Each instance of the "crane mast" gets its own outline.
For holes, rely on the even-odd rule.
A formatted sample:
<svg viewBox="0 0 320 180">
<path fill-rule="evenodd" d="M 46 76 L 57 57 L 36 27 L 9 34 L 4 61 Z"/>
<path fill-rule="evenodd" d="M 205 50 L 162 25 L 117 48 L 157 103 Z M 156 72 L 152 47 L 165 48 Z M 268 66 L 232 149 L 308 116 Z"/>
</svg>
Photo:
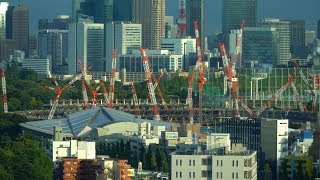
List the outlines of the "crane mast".
<svg viewBox="0 0 320 180">
<path fill-rule="evenodd" d="M 154 120 L 158 121 L 162 120 L 160 118 L 159 110 L 157 104 L 155 95 L 154 90 L 154 86 L 152 81 L 152 77 L 149 64 L 149 60 L 146 53 L 146 50 L 142 48 L 140 48 L 141 53 L 142 57 L 143 61 L 142 59 L 144 69 L 147 82 L 147 85 L 150 96 L 151 101 L 153 106 Z"/>
<path fill-rule="evenodd" d="M 6 86 L 5 71 L 3 67 L 1 70 L 2 86 L 3 99 L 4 113 L 8 113 L 8 109 L 7 98 Z"/>
<path fill-rule="evenodd" d="M 138 118 L 141 118 L 141 114 L 139 106 L 139 104 L 135 88 L 133 81 L 130 82 L 132 83 L 130 83 L 133 96 L 133 100 L 135 108 L 135 113 Z"/>
<path fill-rule="evenodd" d="M 178 32 L 177 36 L 180 38 L 185 38 L 186 36 L 186 13 L 185 0 L 179 0 L 179 8 L 178 23 L 177 21 L 178 27 Z"/>
<path fill-rule="evenodd" d="M 82 89 L 82 93 L 84 102 L 84 107 L 88 109 L 89 108 L 88 97 L 86 88 L 85 84 L 85 80 L 83 79 L 81 79 L 82 85 L 81 84 Z"/>
<path fill-rule="evenodd" d="M 117 56 L 116 52 L 117 53 L 116 49 L 113 50 L 112 63 L 112 69 L 110 81 L 109 97 L 109 103 L 108 107 L 111 108 L 113 107 L 114 97 L 114 87 L 115 81 L 116 65 Z"/>
<path fill-rule="evenodd" d="M 99 83 L 101 84 L 100 85 L 102 88 L 102 93 L 104 98 L 104 102 L 106 106 L 109 102 L 109 99 L 108 94 L 103 81 Z"/>
</svg>

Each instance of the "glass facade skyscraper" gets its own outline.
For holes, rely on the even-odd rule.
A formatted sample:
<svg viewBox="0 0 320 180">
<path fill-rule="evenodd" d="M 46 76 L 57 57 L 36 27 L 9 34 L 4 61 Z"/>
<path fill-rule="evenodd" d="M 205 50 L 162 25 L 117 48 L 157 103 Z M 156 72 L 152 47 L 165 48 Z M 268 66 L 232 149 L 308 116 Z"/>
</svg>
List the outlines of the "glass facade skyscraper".
<svg viewBox="0 0 320 180">
<path fill-rule="evenodd" d="M 195 38 L 194 21 L 198 21 L 199 30 L 199 34 L 201 41 L 201 47 L 204 48 L 205 40 L 205 0 L 186 0 L 186 4 L 187 24 L 187 36 L 190 36 Z"/>
<path fill-rule="evenodd" d="M 239 29 L 241 21 L 244 20 L 245 22 L 245 27 L 254 27 L 256 26 L 257 18 L 257 0 L 223 0 L 222 24 L 223 41 L 228 45 L 229 41 L 229 36 L 230 30 L 237 29 Z"/>
</svg>

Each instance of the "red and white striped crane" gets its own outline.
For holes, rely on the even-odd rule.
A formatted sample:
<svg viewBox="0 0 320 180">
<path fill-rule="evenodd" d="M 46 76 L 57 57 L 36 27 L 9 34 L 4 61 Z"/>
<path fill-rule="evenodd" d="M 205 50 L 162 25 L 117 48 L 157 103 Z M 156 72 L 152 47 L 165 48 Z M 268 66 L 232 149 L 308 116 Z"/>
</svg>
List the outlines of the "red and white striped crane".
<svg viewBox="0 0 320 180">
<path fill-rule="evenodd" d="M 109 96 L 109 103 L 108 107 L 111 108 L 113 107 L 114 99 L 114 88 L 115 80 L 116 66 L 117 54 L 117 50 L 115 49 L 113 50 L 112 63 L 112 69 L 110 81 Z"/>
<path fill-rule="evenodd" d="M 141 118 L 141 112 L 139 106 L 139 102 L 137 96 L 137 95 L 133 81 L 130 82 L 132 83 L 130 83 L 133 96 L 133 100 L 135 108 L 135 114 L 137 118 Z"/>
<path fill-rule="evenodd" d="M 154 86 L 153 82 L 152 73 L 150 69 L 149 60 L 147 56 L 146 50 L 142 48 L 140 48 L 141 53 L 142 57 L 143 67 L 144 67 L 145 75 L 147 81 L 147 85 L 150 96 L 150 97 L 152 104 L 153 108 L 154 118 L 155 121 L 159 121 L 161 120 L 158 107 L 157 104 L 156 97 L 154 91 Z"/>
<path fill-rule="evenodd" d="M 179 0 L 179 13 L 177 21 L 178 27 L 177 37 L 180 38 L 185 38 L 186 36 L 186 13 L 185 0 Z"/>
<path fill-rule="evenodd" d="M 7 98 L 6 86 L 5 71 L 3 67 L 1 73 L 2 83 L 2 87 L 3 99 L 4 113 L 8 113 L 8 109 Z"/>
<path fill-rule="evenodd" d="M 67 84 L 61 88 L 59 84 L 58 83 L 54 77 L 54 81 L 56 86 L 55 88 L 51 88 L 47 87 L 50 89 L 53 89 L 56 93 L 56 97 L 52 107 L 49 114 L 48 119 L 52 119 L 59 102 L 61 95 L 65 89 L 66 89 L 71 86 L 74 82 L 81 78 L 82 74 L 82 73 L 78 75 Z"/>
</svg>

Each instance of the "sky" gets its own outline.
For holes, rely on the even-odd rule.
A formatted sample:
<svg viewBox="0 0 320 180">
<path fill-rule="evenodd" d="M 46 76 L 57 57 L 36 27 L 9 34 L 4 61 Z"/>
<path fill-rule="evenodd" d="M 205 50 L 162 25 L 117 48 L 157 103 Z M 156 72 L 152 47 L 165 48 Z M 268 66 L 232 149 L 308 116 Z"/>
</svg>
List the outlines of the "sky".
<svg viewBox="0 0 320 180">
<path fill-rule="evenodd" d="M 320 19 L 320 14 L 319 10 L 320 4 L 320 0 L 258 0 L 258 18 L 280 18 L 289 19 L 287 18 L 296 19 L 303 19 L 307 21 L 306 26 L 306 30 L 315 30 L 317 20 Z M 38 19 L 45 18 L 51 19 L 59 15 L 71 15 L 71 4 L 72 0 L 7 0 L 12 5 L 17 5 L 20 1 L 20 4 L 28 6 L 30 11 L 30 29 L 31 33 L 36 34 L 37 30 L 37 25 Z M 206 0 L 206 20 L 207 24 L 206 26 L 207 34 L 212 34 L 216 33 L 221 32 L 222 10 L 222 0 Z M 178 12 L 178 0 L 166 0 L 167 7 L 166 11 L 166 15 L 171 16 L 177 16 Z"/>
</svg>

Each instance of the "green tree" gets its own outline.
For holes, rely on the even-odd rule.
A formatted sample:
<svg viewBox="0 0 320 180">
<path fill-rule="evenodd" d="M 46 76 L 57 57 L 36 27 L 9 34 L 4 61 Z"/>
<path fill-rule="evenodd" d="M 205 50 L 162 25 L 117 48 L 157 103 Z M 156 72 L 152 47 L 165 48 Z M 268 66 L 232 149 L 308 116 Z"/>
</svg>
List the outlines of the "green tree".
<svg viewBox="0 0 320 180">
<path fill-rule="evenodd" d="M 167 156 L 165 152 L 163 150 L 161 154 L 162 164 L 162 171 L 165 172 L 169 172 L 169 168 Z"/>
<path fill-rule="evenodd" d="M 150 170 L 156 171 L 158 166 L 157 167 L 156 154 L 154 151 L 151 153 L 150 160 Z"/>
</svg>

